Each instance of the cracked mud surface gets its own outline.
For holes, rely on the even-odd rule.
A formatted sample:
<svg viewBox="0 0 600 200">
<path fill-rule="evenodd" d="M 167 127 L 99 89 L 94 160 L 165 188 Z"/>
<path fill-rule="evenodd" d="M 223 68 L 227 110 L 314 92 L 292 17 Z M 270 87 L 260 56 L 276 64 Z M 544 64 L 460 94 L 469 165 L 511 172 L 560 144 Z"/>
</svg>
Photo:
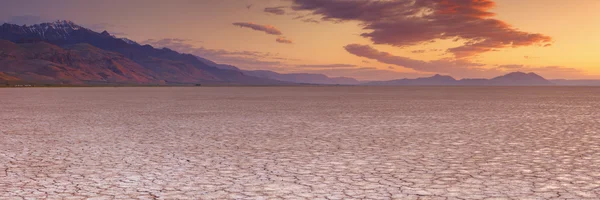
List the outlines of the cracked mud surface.
<svg viewBox="0 0 600 200">
<path fill-rule="evenodd" d="M 201 88 L 47 88 L 0 89 L 0 199 L 43 198 L 54 199 L 272 199 L 557 199 L 600 199 L 600 88 L 568 87 L 449 87 L 445 88 L 435 87 L 229 87 Z"/>
</svg>

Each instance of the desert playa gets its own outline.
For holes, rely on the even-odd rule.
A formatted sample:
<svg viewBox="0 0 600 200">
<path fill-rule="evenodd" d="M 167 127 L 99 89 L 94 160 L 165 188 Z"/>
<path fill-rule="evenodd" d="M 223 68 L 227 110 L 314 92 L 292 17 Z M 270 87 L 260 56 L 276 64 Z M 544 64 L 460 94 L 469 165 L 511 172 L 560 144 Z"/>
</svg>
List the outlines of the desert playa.
<svg viewBox="0 0 600 200">
<path fill-rule="evenodd" d="M 600 198 L 600 105 L 600 88 L 532 87 L 238 87 L 190 87 L 182 88 L 0 88 L 0 199 L 304 199 L 596 199 Z"/>
</svg>

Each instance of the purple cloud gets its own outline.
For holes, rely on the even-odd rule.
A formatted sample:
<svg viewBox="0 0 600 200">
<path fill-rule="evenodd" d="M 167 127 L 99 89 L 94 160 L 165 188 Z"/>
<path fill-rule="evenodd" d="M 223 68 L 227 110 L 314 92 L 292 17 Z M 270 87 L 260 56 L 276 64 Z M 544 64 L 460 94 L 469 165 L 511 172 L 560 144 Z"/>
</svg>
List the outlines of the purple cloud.
<svg viewBox="0 0 600 200">
<path fill-rule="evenodd" d="M 280 6 L 278 7 L 268 7 L 264 9 L 264 13 L 265 12 L 277 15 L 283 15 L 287 12 L 282 8 L 286 8 L 284 6 Z"/>
<path fill-rule="evenodd" d="M 445 60 L 423 61 L 400 56 L 393 55 L 387 52 L 382 52 L 375 49 L 368 45 L 351 44 L 344 47 L 346 51 L 357 56 L 376 60 L 382 63 L 390 64 L 400 66 L 418 71 L 425 72 L 455 74 L 476 74 L 475 72 L 486 72 L 490 70 L 482 69 L 483 64 L 475 63 L 463 60 Z"/>
<path fill-rule="evenodd" d="M 257 31 L 261 31 L 272 35 L 282 35 L 282 32 L 275 27 L 270 25 L 261 25 L 249 22 L 235 22 L 237 23 L 233 23 L 233 25 L 245 28 L 249 28 Z"/>
</svg>

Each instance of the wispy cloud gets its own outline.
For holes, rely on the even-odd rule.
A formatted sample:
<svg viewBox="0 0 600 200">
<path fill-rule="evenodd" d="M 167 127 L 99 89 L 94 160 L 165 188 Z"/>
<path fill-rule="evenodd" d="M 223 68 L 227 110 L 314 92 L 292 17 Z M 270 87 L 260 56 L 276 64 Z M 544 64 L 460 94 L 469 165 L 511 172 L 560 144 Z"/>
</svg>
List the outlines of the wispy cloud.
<svg viewBox="0 0 600 200">
<path fill-rule="evenodd" d="M 208 59 L 218 63 L 229 64 L 244 68 L 255 68 L 259 67 L 264 68 L 276 68 L 283 64 L 282 61 L 288 58 L 282 58 L 275 54 L 256 51 L 233 51 L 221 49 L 211 49 L 203 47 L 198 47 L 194 44 L 202 43 L 201 42 L 188 39 L 176 38 L 164 38 L 162 39 L 151 39 L 140 42 L 140 44 L 149 44 L 158 48 L 165 47 L 183 53 L 187 53 Z"/>
<path fill-rule="evenodd" d="M 294 14 L 297 15 L 293 18 L 292 19 L 296 20 L 300 20 L 300 21 L 308 23 L 312 23 L 319 24 L 321 21 L 311 18 L 306 18 L 311 15 L 306 15 Z"/>
<path fill-rule="evenodd" d="M 320 22 L 320 21 L 313 19 L 307 18 L 309 19 L 303 19 L 301 20 L 302 22 L 311 23 L 319 24 Z"/>
<path fill-rule="evenodd" d="M 299 60 L 281 57 L 277 54 L 254 51 L 235 51 L 220 49 L 211 49 L 203 47 L 196 47 L 202 42 L 188 39 L 176 38 L 164 38 L 162 39 L 153 39 L 140 42 L 140 44 L 149 44 L 158 48 L 163 47 L 172 49 L 182 53 L 187 53 L 208 59 L 218 63 L 233 65 L 240 68 L 250 70 L 255 70 L 259 69 L 266 70 L 273 70 L 282 73 L 321 73 L 333 77 L 338 77 L 343 76 L 348 77 L 352 77 L 363 80 L 374 80 L 391 79 L 422 76 L 424 74 L 398 72 L 385 69 L 377 69 L 373 67 L 362 67 L 357 65 L 349 64 L 292 64 L 289 62 L 294 62 Z"/>
<path fill-rule="evenodd" d="M 441 49 L 418 49 L 420 50 L 415 50 L 411 51 L 411 53 L 418 54 L 420 54 L 430 52 L 438 52 L 443 50 Z"/>
<path fill-rule="evenodd" d="M 395 55 L 387 52 L 380 51 L 368 45 L 351 44 L 344 47 L 346 51 L 357 56 L 377 60 L 378 62 L 397 66 L 407 68 L 424 73 L 439 73 L 451 75 L 460 78 L 468 77 L 469 78 L 485 77 L 487 78 L 504 74 L 508 72 L 520 71 L 527 72 L 534 72 L 551 78 L 556 77 L 578 77 L 585 76 L 585 72 L 574 68 L 559 66 L 536 66 L 514 65 L 510 65 L 488 66 L 484 64 L 473 62 L 466 60 L 441 60 L 423 61 Z"/>
<path fill-rule="evenodd" d="M 376 60 L 379 62 L 403 67 L 423 72 L 442 73 L 466 76 L 494 72 L 482 67 L 484 64 L 474 63 L 463 60 L 445 60 L 423 61 L 400 56 L 393 55 L 387 52 L 379 51 L 368 45 L 351 44 L 344 47 L 346 51 L 357 56 Z"/>
<path fill-rule="evenodd" d="M 282 33 L 280 30 L 273 26 L 269 25 L 261 25 L 249 22 L 235 22 L 237 23 L 233 23 L 233 25 L 245 28 L 249 28 L 254 30 L 264 32 L 268 34 L 275 35 L 282 35 Z"/>
<path fill-rule="evenodd" d="M 286 7 L 282 6 L 278 6 L 280 7 L 268 7 L 264 9 L 264 13 L 265 12 L 277 15 L 283 15 L 287 12 L 283 9 Z"/>
<path fill-rule="evenodd" d="M 297 68 L 306 69 L 330 69 L 337 68 L 335 69 L 346 68 L 357 68 L 357 66 L 356 65 L 346 64 L 327 64 L 323 65 L 296 65 Z"/>
</svg>

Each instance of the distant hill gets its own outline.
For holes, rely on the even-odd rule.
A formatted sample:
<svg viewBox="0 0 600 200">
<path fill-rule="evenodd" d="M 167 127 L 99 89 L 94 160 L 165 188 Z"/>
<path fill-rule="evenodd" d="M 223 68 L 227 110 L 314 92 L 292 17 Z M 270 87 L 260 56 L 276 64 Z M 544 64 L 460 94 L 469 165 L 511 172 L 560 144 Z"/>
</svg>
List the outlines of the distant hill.
<svg viewBox="0 0 600 200">
<path fill-rule="evenodd" d="M 457 80 L 452 77 L 448 76 L 444 76 L 437 74 L 431 77 L 427 77 L 412 79 L 401 79 L 385 81 L 374 81 L 365 83 L 365 85 L 458 85 L 459 83 Z"/>
<path fill-rule="evenodd" d="M 201 61 L 208 65 L 221 69 L 228 70 L 240 71 L 242 70 L 234 66 L 225 64 L 219 64 L 207 59 L 197 56 L 195 57 L 197 58 Z"/>
<path fill-rule="evenodd" d="M 295 83 L 318 84 L 325 84 L 352 85 L 356 85 L 361 82 L 353 78 L 341 77 L 329 77 L 325 75 L 321 74 L 301 73 L 292 73 L 286 74 L 265 70 L 244 70 L 243 73 L 252 76 L 271 79 L 282 81 Z"/>
<path fill-rule="evenodd" d="M 109 83 L 144 84 L 230 84 L 263 85 L 292 84 L 281 81 L 249 76 L 237 70 L 221 69 L 210 65 L 192 55 L 179 53 L 166 48 L 156 49 L 149 45 L 141 45 L 124 38 L 117 38 L 105 32 L 97 33 L 68 21 L 56 21 L 56 22 L 27 26 L 20 26 L 6 23 L 0 26 L 0 49 L 0 69 L 2 80 L 10 79 L 14 82 L 16 78 L 22 81 L 65 84 L 104 84 Z"/>
<path fill-rule="evenodd" d="M 600 86 L 600 80 L 569 80 L 561 79 L 557 79 L 555 80 L 549 80 L 553 83 L 557 85 L 566 86 Z"/>
<path fill-rule="evenodd" d="M 196 57 L 208 65 L 216 67 L 222 69 L 230 70 L 234 70 L 242 72 L 247 75 L 257 77 L 270 79 L 293 83 L 314 84 L 339 85 L 356 85 L 361 82 L 353 78 L 343 77 L 329 77 L 325 75 L 321 74 L 305 73 L 280 73 L 272 71 L 266 70 L 243 70 L 231 65 L 222 64 L 218 64 L 212 61 L 205 59 L 201 57 Z"/>
<path fill-rule="evenodd" d="M 363 85 L 387 85 L 391 86 L 396 85 L 421 85 L 425 86 L 430 85 L 488 85 L 509 86 L 548 85 L 553 85 L 555 84 L 538 75 L 534 73 L 513 72 L 508 74 L 490 79 L 464 79 L 458 80 L 452 77 L 448 76 L 437 75 L 430 77 L 411 79 L 403 79 L 384 81 L 375 81 L 366 83 Z"/>
<path fill-rule="evenodd" d="M 513 72 L 508 74 L 491 79 L 489 81 L 491 85 L 554 85 L 553 83 L 538 75 L 534 73 Z"/>
</svg>

